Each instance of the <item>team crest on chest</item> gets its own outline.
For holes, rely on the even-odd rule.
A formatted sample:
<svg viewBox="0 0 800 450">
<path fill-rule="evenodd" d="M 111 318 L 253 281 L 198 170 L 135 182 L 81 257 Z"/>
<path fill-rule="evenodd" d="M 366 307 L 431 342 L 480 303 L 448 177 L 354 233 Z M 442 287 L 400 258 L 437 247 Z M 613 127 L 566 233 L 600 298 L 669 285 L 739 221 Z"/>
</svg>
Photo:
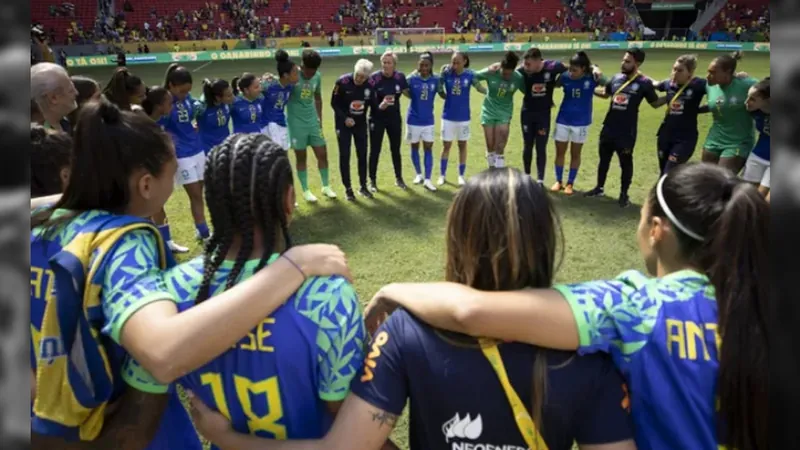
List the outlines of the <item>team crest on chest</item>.
<svg viewBox="0 0 800 450">
<path fill-rule="evenodd" d="M 638 83 L 633 83 L 631 86 L 632 91 L 637 92 L 639 88 L 640 87 Z"/>
<path fill-rule="evenodd" d="M 737 97 L 733 96 L 734 97 L 731 97 L 729 101 L 732 105 L 737 103 L 738 100 Z"/>
<path fill-rule="evenodd" d="M 687 97 L 691 97 L 693 93 L 692 89 L 690 88 L 685 91 Z"/>
<path fill-rule="evenodd" d="M 365 97 L 366 98 L 368 99 L 370 96 L 370 89 L 366 88 L 364 91 Z"/>
<path fill-rule="evenodd" d="M 585 89 L 589 89 L 590 87 L 590 80 L 589 82 L 588 80 L 584 82 L 584 87 Z"/>
<path fill-rule="evenodd" d="M 396 84 L 395 87 L 396 94 L 397 93 L 401 92 L 400 91 L 400 86 Z"/>
<path fill-rule="evenodd" d="M 548 72 L 547 71 L 544 75 L 544 78 L 545 82 L 549 82 L 551 78 L 551 74 Z"/>
</svg>

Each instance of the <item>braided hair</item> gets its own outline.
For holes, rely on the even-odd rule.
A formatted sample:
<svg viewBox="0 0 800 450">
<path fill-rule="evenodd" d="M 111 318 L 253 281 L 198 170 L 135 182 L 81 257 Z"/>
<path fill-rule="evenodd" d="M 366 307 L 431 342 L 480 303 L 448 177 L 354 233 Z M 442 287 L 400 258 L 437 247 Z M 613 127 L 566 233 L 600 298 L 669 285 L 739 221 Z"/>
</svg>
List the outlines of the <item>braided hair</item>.
<svg viewBox="0 0 800 450">
<path fill-rule="evenodd" d="M 235 239 L 239 237 L 240 243 L 234 264 L 225 282 L 225 289 L 229 289 L 237 282 L 241 272 L 254 250 L 254 231 L 259 228 L 263 237 L 262 249 L 258 249 L 261 256 L 257 270 L 263 269 L 277 246 L 276 239 L 283 237 L 283 250 L 292 247 L 288 229 L 288 218 L 283 207 L 284 199 L 288 190 L 293 184 L 291 165 L 286 152 L 278 145 L 262 134 L 246 134 L 238 133 L 230 136 L 210 152 L 205 171 L 205 196 L 214 232 L 206 244 L 203 279 L 198 293 L 197 304 L 211 297 L 210 286 L 216 274 L 231 248 Z"/>
</svg>

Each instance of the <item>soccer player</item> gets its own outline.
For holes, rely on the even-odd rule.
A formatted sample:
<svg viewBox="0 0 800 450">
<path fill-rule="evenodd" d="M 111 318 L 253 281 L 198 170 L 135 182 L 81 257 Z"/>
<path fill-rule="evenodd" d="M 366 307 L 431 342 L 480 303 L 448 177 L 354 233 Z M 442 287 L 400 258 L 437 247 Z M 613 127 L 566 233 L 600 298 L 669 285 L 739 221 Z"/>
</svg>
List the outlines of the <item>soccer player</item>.
<svg viewBox="0 0 800 450">
<path fill-rule="evenodd" d="M 177 184 L 183 186 L 189 198 L 191 211 L 195 225 L 197 239 L 203 240 L 208 238 L 210 234 L 206 220 L 203 199 L 203 182 L 205 162 L 205 157 L 199 135 L 192 122 L 195 118 L 196 112 L 195 104 L 190 94 L 192 87 L 192 73 L 184 67 L 173 62 L 166 71 L 164 87 L 171 92 L 173 100 L 173 107 L 170 114 L 161 119 L 160 123 L 172 137 L 178 160 L 178 169 L 176 173 Z"/>
<path fill-rule="evenodd" d="M 750 88 L 746 102 L 746 106 L 753 116 L 759 136 L 757 141 L 747 160 L 743 175 L 743 179 L 758 186 L 758 190 L 766 197 L 770 191 L 770 147 L 771 143 L 770 132 L 770 116 L 771 112 L 770 101 L 770 76 Z"/>
<path fill-rule="evenodd" d="M 306 49 L 302 55 L 302 70 L 297 83 L 293 87 L 287 106 L 288 119 L 287 124 L 290 146 L 296 153 L 296 168 L 305 201 L 314 203 L 318 201 L 308 188 L 307 159 L 307 148 L 311 146 L 317 159 L 322 183 L 322 194 L 329 198 L 336 198 L 336 194 L 329 186 L 329 173 L 326 143 L 322 133 L 322 113 L 321 76 L 318 69 L 322 62 L 320 54 L 316 50 Z"/>
<path fill-rule="evenodd" d="M 473 338 L 437 330 L 404 311 L 396 311 L 374 335 L 370 353 L 332 427 L 323 440 L 311 442 L 268 441 L 260 437 L 234 433 L 243 429 L 223 425 L 209 431 L 206 409 L 196 422 L 201 433 L 223 448 L 285 450 L 378 450 L 384 444 L 410 400 L 409 449 L 539 449 L 570 450 L 576 441 L 581 448 L 634 449 L 633 437 L 624 382 L 606 355 L 579 356 L 574 353 L 550 351 L 519 343 Z M 554 274 L 559 225 L 551 199 L 530 177 L 515 169 L 496 169 L 477 174 L 456 194 L 448 215 L 446 280 L 496 290 L 551 287 Z"/>
<path fill-rule="evenodd" d="M 473 87 L 478 91 L 485 94 L 487 90 L 475 79 L 475 74 L 469 67 L 469 57 L 465 52 L 455 51 L 452 56 L 450 64 L 442 67 L 440 74 L 441 85 L 443 91 L 441 95 L 445 97 L 441 127 L 441 135 L 443 143 L 443 148 L 440 161 L 440 177 L 436 184 L 440 186 L 445 184 L 449 154 L 453 141 L 458 141 L 459 157 L 459 172 L 458 183 L 460 187 L 466 183 L 465 176 L 467 157 L 467 144 L 470 137 L 470 92 Z"/>
<path fill-rule="evenodd" d="M 638 115 L 641 103 L 645 99 L 654 109 L 663 105 L 655 91 L 653 81 L 640 73 L 639 69 L 645 60 L 645 52 L 639 48 L 632 48 L 625 53 L 621 66 L 621 73 L 614 76 L 606 83 L 604 92 L 595 94 L 602 98 L 611 98 L 609 109 L 605 117 L 600 135 L 597 186 L 583 195 L 590 197 L 604 196 L 604 188 L 610 164 L 614 154 L 618 154 L 621 170 L 621 189 L 618 201 L 620 207 L 630 206 L 628 191 L 633 177 L 633 151 L 636 142 L 638 123 Z"/>
<path fill-rule="evenodd" d="M 437 189 L 431 181 L 433 166 L 434 112 L 434 99 L 441 88 L 439 77 L 432 73 L 433 67 L 433 53 L 425 52 L 420 55 L 416 71 L 411 74 L 408 78 L 409 89 L 403 93 L 411 99 L 406 121 L 406 140 L 411 144 L 411 157 L 416 173 L 414 184 L 422 183 L 425 188 L 434 193 Z M 422 141 L 424 154 L 424 176 L 420 163 L 419 145 Z"/>
<path fill-rule="evenodd" d="M 707 80 L 693 76 L 697 66 L 697 59 L 695 55 L 683 55 L 677 58 L 673 66 L 671 78 L 663 81 L 656 86 L 657 91 L 665 92 L 666 96 L 661 99 L 667 103 L 667 110 L 658 131 L 657 152 L 661 176 L 677 165 L 687 162 L 693 154 L 698 140 L 698 114 L 708 112 L 708 108 L 702 108 L 700 104 L 707 91 Z"/>
<path fill-rule="evenodd" d="M 196 103 L 197 113 L 196 120 L 204 152 L 207 156 L 211 149 L 218 145 L 230 135 L 231 106 L 234 102 L 235 98 L 232 87 L 226 80 L 218 79 L 203 79 L 203 97 Z"/>
<path fill-rule="evenodd" d="M 373 198 L 373 194 L 369 190 L 367 185 L 368 179 L 367 173 L 368 167 L 367 141 L 368 137 L 367 122 L 367 111 L 370 106 L 372 93 L 368 81 L 373 69 L 373 64 L 369 60 L 361 59 L 356 62 L 353 73 L 343 75 L 337 80 L 332 93 L 331 104 L 335 114 L 335 124 L 339 150 L 339 163 L 341 179 L 346 191 L 346 197 L 348 201 L 354 201 L 355 197 L 351 183 L 350 169 L 351 141 L 355 145 L 360 187 L 359 194 L 367 198 Z"/>
<path fill-rule="evenodd" d="M 232 80 L 231 85 L 235 99 L 231 107 L 231 117 L 233 124 L 233 129 L 234 133 L 260 133 L 262 128 L 262 121 L 263 111 L 262 107 L 261 84 L 255 75 L 251 73 L 245 73 L 240 77 L 236 77 Z"/>
<path fill-rule="evenodd" d="M 397 62 L 397 57 L 395 53 L 388 51 L 381 56 L 382 69 L 372 74 L 369 81 L 372 101 L 369 120 L 370 136 L 369 172 L 370 181 L 369 188 L 373 193 L 377 191 L 377 173 L 379 160 L 384 134 L 388 135 L 395 178 L 395 185 L 403 190 L 407 188 L 402 176 L 402 159 L 401 155 L 402 135 L 402 119 L 400 113 L 400 94 L 407 94 L 409 87 L 406 77 L 403 73 L 396 70 Z"/>
<path fill-rule="evenodd" d="M 556 183 L 550 188 L 551 192 L 559 192 L 563 190 L 566 195 L 574 195 L 573 187 L 581 162 L 581 153 L 583 145 L 587 140 L 589 127 L 592 123 L 593 109 L 593 96 L 596 87 L 604 84 L 605 80 L 598 80 L 593 73 L 593 67 L 588 56 L 585 52 L 579 51 L 570 59 L 568 73 L 560 75 L 556 85 L 564 89 L 564 96 L 557 116 L 554 137 L 556 149 L 555 168 Z M 568 144 L 570 148 L 570 167 L 566 185 L 563 184 L 563 171 Z"/>
<path fill-rule="evenodd" d="M 201 368 L 181 378 L 181 385 L 232 420 L 236 431 L 277 439 L 305 439 L 322 437 L 330 424 L 331 413 L 335 412 L 349 391 L 350 381 L 363 363 L 365 332 L 360 303 L 353 287 L 344 277 L 310 277 L 282 306 L 266 317 L 231 349 Z M 290 227 L 294 194 L 291 164 L 285 150 L 262 134 L 232 136 L 210 154 L 206 184 L 212 221 L 215 225 L 215 240 L 205 250 L 205 254 L 170 271 L 165 277 L 182 310 L 207 302 L 218 302 L 216 295 L 249 278 L 280 257 L 291 246 Z"/>
<path fill-rule="evenodd" d="M 107 99 L 118 106 L 121 110 L 131 110 L 133 105 L 140 105 L 145 97 L 146 91 L 146 86 L 139 77 L 129 72 L 128 68 L 122 67 L 118 67 L 114 72 L 111 78 L 102 93 Z"/>
<path fill-rule="evenodd" d="M 278 77 L 266 77 L 262 80 L 263 104 L 263 121 L 267 125 L 261 130 L 275 142 L 282 146 L 285 150 L 289 150 L 289 140 L 284 110 L 292 91 L 299 80 L 299 68 L 289 57 L 288 53 L 284 50 L 278 49 L 275 55 Z"/>
<path fill-rule="evenodd" d="M 737 62 L 742 58 L 743 52 L 736 52 L 730 55 L 718 56 L 710 63 L 707 76 L 708 84 L 708 104 L 714 119 L 703 147 L 702 162 L 717 163 L 737 173 L 741 170 L 755 142 L 753 122 L 753 117 L 747 110 L 745 103 L 750 88 L 759 81 L 754 78 L 741 78 L 736 76 Z"/>
<path fill-rule="evenodd" d="M 53 195 L 63 192 L 69 180 L 70 172 L 70 164 L 72 145 L 72 139 L 68 133 L 54 130 L 49 130 L 40 125 L 31 124 L 31 153 L 30 157 L 31 171 L 30 193 L 32 198 Z"/>
<path fill-rule="evenodd" d="M 505 52 L 499 71 L 493 71 L 490 66 L 475 74 L 475 80 L 480 81 L 487 81 L 488 93 L 484 99 L 481 110 L 481 123 L 483 127 L 487 151 L 486 159 L 490 168 L 501 168 L 505 167 L 504 153 L 509 134 L 509 126 L 513 112 L 513 95 L 518 90 L 525 92 L 524 77 L 516 69 L 520 58 L 514 51 Z"/>
<path fill-rule="evenodd" d="M 437 328 L 466 334 L 586 353 L 608 352 L 630 387 L 630 402 L 638 447 L 650 449 L 770 449 L 768 425 L 768 330 L 769 284 L 762 282 L 769 270 L 769 205 L 754 187 L 726 169 L 708 164 L 683 164 L 672 169 L 655 184 L 642 208 L 636 239 L 652 279 L 637 271 L 628 271 L 615 278 L 512 293 L 481 291 L 455 284 L 433 283 L 388 285 L 378 293 L 366 310 L 368 329 L 375 329 L 371 319 L 382 317 L 396 306 Z M 541 219 L 534 218 L 529 227 Z"/>
</svg>

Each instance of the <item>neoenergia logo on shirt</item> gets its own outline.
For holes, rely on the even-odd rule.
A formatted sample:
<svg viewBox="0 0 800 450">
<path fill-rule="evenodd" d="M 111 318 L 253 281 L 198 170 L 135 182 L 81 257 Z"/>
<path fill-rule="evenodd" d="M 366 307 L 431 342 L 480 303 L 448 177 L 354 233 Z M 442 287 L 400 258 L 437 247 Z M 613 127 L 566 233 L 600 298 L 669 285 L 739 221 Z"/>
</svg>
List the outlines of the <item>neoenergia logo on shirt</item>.
<svg viewBox="0 0 800 450">
<path fill-rule="evenodd" d="M 448 444 L 452 444 L 451 449 L 454 450 L 530 450 L 525 447 L 520 447 L 515 445 L 501 444 L 493 444 L 469 442 L 477 440 L 481 437 L 483 430 L 483 424 L 481 415 L 479 414 L 473 418 L 470 414 L 462 417 L 457 412 L 454 417 L 444 423 L 442 427 L 442 431 Z"/>
</svg>

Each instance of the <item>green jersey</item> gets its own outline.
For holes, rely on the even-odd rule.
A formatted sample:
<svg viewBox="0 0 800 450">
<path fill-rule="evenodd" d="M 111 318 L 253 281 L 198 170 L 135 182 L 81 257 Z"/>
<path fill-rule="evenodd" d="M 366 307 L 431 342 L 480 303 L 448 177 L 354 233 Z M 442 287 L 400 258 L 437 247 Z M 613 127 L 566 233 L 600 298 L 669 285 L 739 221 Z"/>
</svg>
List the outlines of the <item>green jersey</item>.
<svg viewBox="0 0 800 450">
<path fill-rule="evenodd" d="M 524 91 L 524 76 L 515 70 L 509 80 L 504 78 L 501 71 L 490 72 L 487 68 L 476 73 L 476 80 L 487 82 L 488 92 L 482 104 L 481 115 L 482 123 L 487 124 L 490 122 L 497 123 L 509 123 L 513 112 L 513 95 L 517 90 Z"/>
<path fill-rule="evenodd" d="M 319 130 L 321 125 L 319 119 L 316 108 L 315 99 L 317 95 L 321 95 L 321 76 L 319 70 L 315 75 L 309 79 L 305 78 L 302 73 L 299 76 L 299 80 L 292 90 L 287 106 L 287 123 L 290 133 L 296 133 L 300 130 Z"/>
<path fill-rule="evenodd" d="M 741 148 L 741 151 L 748 151 L 753 147 L 755 138 L 754 123 L 751 114 L 746 110 L 745 103 L 749 89 L 758 81 L 753 78 L 742 79 L 734 78 L 730 85 L 724 88 L 718 85 L 707 87 L 707 100 L 709 108 L 713 115 L 713 124 L 703 147 L 710 150 L 734 148 Z"/>
</svg>

